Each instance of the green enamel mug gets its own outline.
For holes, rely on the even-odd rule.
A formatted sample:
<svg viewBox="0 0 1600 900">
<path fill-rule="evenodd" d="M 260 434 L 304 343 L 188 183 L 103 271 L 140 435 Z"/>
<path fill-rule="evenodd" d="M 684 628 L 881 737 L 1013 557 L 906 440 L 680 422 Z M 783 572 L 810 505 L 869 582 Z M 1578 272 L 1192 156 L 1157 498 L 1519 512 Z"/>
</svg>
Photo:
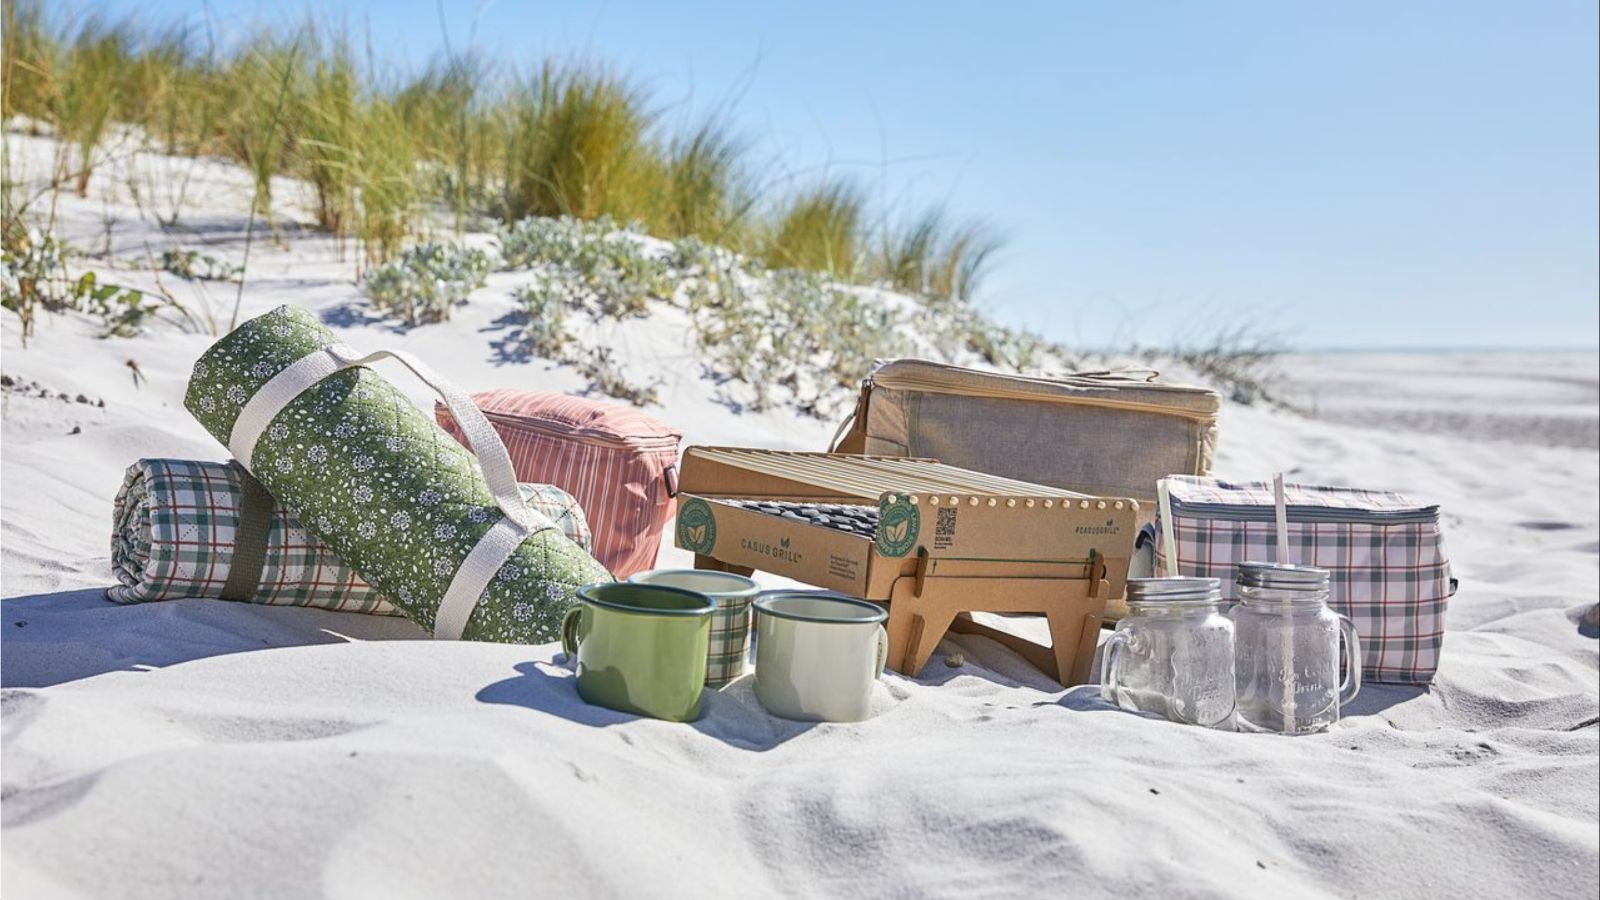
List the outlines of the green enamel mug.
<svg viewBox="0 0 1600 900">
<path fill-rule="evenodd" d="M 606 583 L 586 586 L 577 590 L 578 604 L 567 612 L 562 629 L 562 646 L 569 660 L 576 660 L 577 692 L 586 702 L 611 709 L 671 721 L 690 721 L 699 716 L 706 675 L 706 661 L 715 601 L 699 592 L 649 584 Z"/>
</svg>

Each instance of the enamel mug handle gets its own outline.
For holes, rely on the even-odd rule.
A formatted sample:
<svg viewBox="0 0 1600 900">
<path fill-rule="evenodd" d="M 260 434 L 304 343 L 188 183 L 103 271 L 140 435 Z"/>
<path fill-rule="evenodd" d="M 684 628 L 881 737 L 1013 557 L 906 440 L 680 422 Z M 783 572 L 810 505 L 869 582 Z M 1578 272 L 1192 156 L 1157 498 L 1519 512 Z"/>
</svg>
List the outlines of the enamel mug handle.
<svg viewBox="0 0 1600 900">
<path fill-rule="evenodd" d="M 1103 651 L 1100 675 L 1101 695 L 1102 699 L 1115 705 L 1120 705 L 1115 697 L 1119 686 L 1116 682 L 1117 661 L 1121 651 L 1129 640 L 1127 631 L 1115 631 L 1108 640 Z"/>
<path fill-rule="evenodd" d="M 1336 614 L 1340 625 L 1345 662 L 1345 678 L 1340 687 L 1339 701 L 1341 706 L 1348 703 L 1356 697 L 1361 687 L 1362 654 L 1359 634 L 1351 619 L 1341 614 Z"/>
<path fill-rule="evenodd" d="M 888 652 L 888 639 L 887 632 L 884 626 L 880 624 L 877 628 L 877 651 L 874 677 L 881 677 L 885 669 Z"/>
<path fill-rule="evenodd" d="M 575 662 L 578 647 L 577 628 L 583 605 L 579 604 L 572 607 L 565 613 L 561 627 L 561 640 L 563 651 L 571 662 Z"/>
</svg>

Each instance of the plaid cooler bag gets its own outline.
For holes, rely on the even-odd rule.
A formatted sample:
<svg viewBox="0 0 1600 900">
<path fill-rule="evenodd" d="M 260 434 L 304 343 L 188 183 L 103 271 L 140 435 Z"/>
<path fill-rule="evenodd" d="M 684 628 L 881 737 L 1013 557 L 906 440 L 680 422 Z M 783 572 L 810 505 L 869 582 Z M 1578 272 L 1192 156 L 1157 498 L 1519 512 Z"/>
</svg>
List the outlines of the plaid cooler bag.
<svg viewBox="0 0 1600 900">
<path fill-rule="evenodd" d="M 1331 570 L 1330 606 L 1353 620 L 1362 641 L 1364 680 L 1417 685 L 1432 682 L 1443 638 L 1445 605 L 1455 588 L 1442 538 L 1437 505 L 1419 505 L 1397 493 L 1312 485 L 1285 485 L 1291 562 Z M 1275 561 L 1276 545 L 1273 486 L 1268 482 L 1235 482 L 1189 476 L 1168 477 L 1178 564 L 1181 575 L 1220 578 L 1225 599 L 1234 599 L 1236 566 L 1246 560 Z M 1157 574 L 1166 575 L 1159 522 L 1153 531 Z"/>
</svg>

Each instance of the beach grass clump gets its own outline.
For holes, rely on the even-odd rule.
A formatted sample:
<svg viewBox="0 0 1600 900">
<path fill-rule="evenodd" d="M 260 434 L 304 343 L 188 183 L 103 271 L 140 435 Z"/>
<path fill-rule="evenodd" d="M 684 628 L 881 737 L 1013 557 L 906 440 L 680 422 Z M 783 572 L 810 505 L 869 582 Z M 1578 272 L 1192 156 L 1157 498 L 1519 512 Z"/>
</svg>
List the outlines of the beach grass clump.
<svg viewBox="0 0 1600 900">
<path fill-rule="evenodd" d="M 0 95 L 0 110 L 6 119 L 24 115 L 40 123 L 51 122 L 57 111 L 56 69 L 62 60 L 60 40 L 45 17 L 42 4 L 35 2 L 8 2 L 0 6 Z"/>
<path fill-rule="evenodd" d="M 500 252 L 503 269 L 539 268 L 544 290 L 560 295 L 568 307 L 587 310 L 593 317 L 619 319 L 647 315 L 649 300 L 670 298 L 675 288 L 674 272 L 668 262 L 646 250 L 641 241 L 641 227 L 635 223 L 620 228 L 606 216 L 593 223 L 567 216 L 556 218 L 526 218 L 510 225 L 500 231 Z"/>
<path fill-rule="evenodd" d="M 492 264 L 487 254 L 475 248 L 435 242 L 426 242 L 408 247 L 392 261 L 369 269 L 363 276 L 360 287 L 376 307 L 388 314 L 399 315 L 408 326 L 447 320 L 454 306 L 465 301 L 470 292 L 484 285 Z"/>
<path fill-rule="evenodd" d="M 360 80 L 349 46 L 343 41 L 335 41 L 332 47 L 308 54 L 308 64 L 295 92 L 298 132 L 294 138 L 299 167 L 317 195 L 316 217 L 319 227 L 335 235 L 345 235 L 354 228 L 357 182 L 363 169 L 360 143 L 363 113 Z"/>
<path fill-rule="evenodd" d="M 797 269 L 826 273 L 847 280 L 855 276 L 863 260 L 861 241 L 866 205 L 863 193 L 852 181 L 841 179 L 833 179 L 801 191 L 780 209 L 761 248 L 764 260 L 772 269 Z"/>
<path fill-rule="evenodd" d="M 499 120 L 488 107 L 490 100 L 490 68 L 474 56 L 438 59 L 404 82 L 391 102 L 410 134 L 424 185 L 424 193 L 443 202 L 453 214 L 457 231 L 463 230 L 473 214 L 492 206 L 492 186 L 499 161 L 495 148 L 500 147 Z"/>
<path fill-rule="evenodd" d="M 391 260 L 416 230 L 424 199 L 418 185 L 418 162 L 403 118 L 399 111 L 377 99 L 370 99 L 362 106 L 361 129 L 357 144 L 360 162 L 355 185 L 356 217 L 354 230 L 369 264 Z M 474 263 L 481 257 L 486 271 L 490 263 L 482 251 L 472 251 Z"/>
<path fill-rule="evenodd" d="M 961 303 L 970 303 L 1003 242 L 981 223 L 974 222 L 952 225 L 943 209 L 933 206 L 901 228 L 887 230 L 872 266 L 875 278 L 905 293 L 938 301 Z"/>
<path fill-rule="evenodd" d="M 74 191 L 81 197 L 87 196 L 88 185 L 96 163 L 95 152 L 109 127 L 114 124 L 112 115 L 125 84 L 132 57 L 131 39 L 126 26 L 103 25 L 98 18 L 89 18 L 68 47 L 61 85 L 59 114 L 56 119 L 60 138 L 75 145 L 77 153 Z"/>
<path fill-rule="evenodd" d="M 711 116 L 686 134 L 673 139 L 668 143 L 660 168 L 657 201 L 652 210 L 651 223 L 656 234 L 672 239 L 699 236 L 716 243 L 739 243 L 744 240 L 754 202 L 751 191 L 744 184 L 744 160 L 748 145 L 721 119 Z"/>
<path fill-rule="evenodd" d="M 227 62 L 215 80 L 223 100 L 222 115 L 217 122 L 219 148 L 250 170 L 255 188 L 251 215 L 262 214 L 272 221 L 272 177 L 287 172 L 297 146 L 295 138 L 303 124 L 296 101 L 297 92 L 303 90 L 303 56 L 308 41 L 302 29 L 286 35 L 259 31 Z"/>
<path fill-rule="evenodd" d="M 654 115 L 647 109 L 647 93 L 626 79 L 600 67 L 547 63 L 533 75 L 513 87 L 501 110 L 505 139 L 505 170 L 501 214 L 510 221 L 530 216 L 571 216 L 590 220 L 606 216 L 626 221 L 642 217 L 653 203 L 657 180 L 655 150 L 649 137 Z"/>
</svg>

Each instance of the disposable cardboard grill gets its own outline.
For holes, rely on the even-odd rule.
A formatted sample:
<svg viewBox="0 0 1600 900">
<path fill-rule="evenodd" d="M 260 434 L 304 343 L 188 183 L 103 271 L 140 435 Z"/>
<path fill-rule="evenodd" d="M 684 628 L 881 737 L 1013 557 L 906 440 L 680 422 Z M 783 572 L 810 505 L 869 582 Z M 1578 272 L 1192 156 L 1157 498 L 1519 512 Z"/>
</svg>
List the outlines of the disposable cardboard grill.
<svg viewBox="0 0 1600 900">
<path fill-rule="evenodd" d="M 1086 682 L 1106 598 L 1122 595 L 1135 534 L 1138 504 L 1130 498 L 1095 497 L 943 465 L 934 460 L 690 446 L 682 461 L 676 545 L 696 553 L 696 566 L 749 574 L 756 569 L 888 605 L 889 667 L 906 674 L 918 674 L 947 630 L 985 635 L 1013 649 L 1064 686 Z M 737 506 L 728 500 L 765 500 L 878 506 L 880 519 L 873 538 Z M 1052 640 L 1049 647 L 972 620 L 970 612 L 1043 614 Z"/>
</svg>

